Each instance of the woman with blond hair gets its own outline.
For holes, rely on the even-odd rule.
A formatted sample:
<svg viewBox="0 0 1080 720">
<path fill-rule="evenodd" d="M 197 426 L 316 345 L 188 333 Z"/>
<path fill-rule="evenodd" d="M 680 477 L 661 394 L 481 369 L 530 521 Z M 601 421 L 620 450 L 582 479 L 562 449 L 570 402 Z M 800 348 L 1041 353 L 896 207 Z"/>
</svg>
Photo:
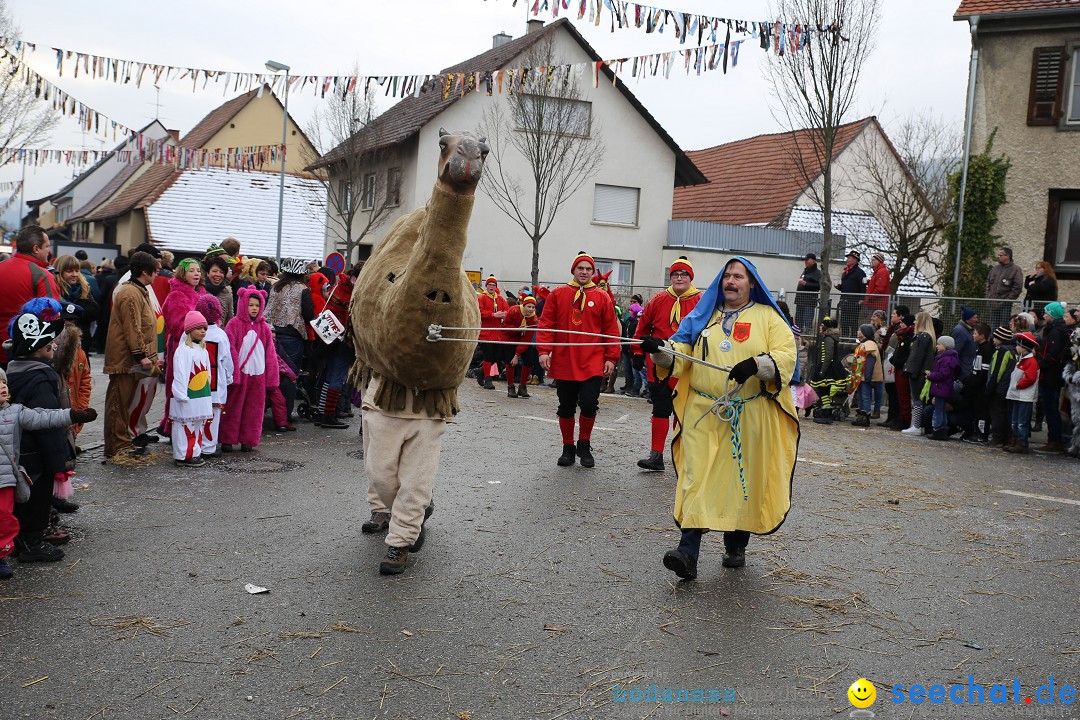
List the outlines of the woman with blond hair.
<svg viewBox="0 0 1080 720">
<path fill-rule="evenodd" d="M 54 265 L 56 272 L 57 284 L 61 294 L 61 300 L 65 305 L 70 304 L 78 305 L 82 310 L 81 316 L 78 324 L 84 338 L 90 339 L 90 324 L 99 317 L 100 305 L 94 297 L 91 287 L 86 277 L 82 272 L 81 261 L 72 255 L 62 255 L 55 260 Z M 88 340 L 83 350 L 90 350 Z"/>
<path fill-rule="evenodd" d="M 912 401 L 911 426 L 901 432 L 908 435 L 924 435 L 922 421 L 924 403 L 920 398 L 927 373 L 932 370 L 935 358 L 936 336 L 931 315 L 925 311 L 921 311 L 915 315 L 915 328 L 908 359 L 904 366 L 904 371 L 909 379 L 911 400 Z"/>
<path fill-rule="evenodd" d="M 1024 310 L 1035 310 L 1038 318 L 1042 316 L 1045 305 L 1058 299 L 1058 290 L 1056 274 L 1051 263 L 1047 261 L 1038 261 L 1036 265 L 1035 272 L 1025 278 L 1026 295 L 1023 304 Z"/>
</svg>

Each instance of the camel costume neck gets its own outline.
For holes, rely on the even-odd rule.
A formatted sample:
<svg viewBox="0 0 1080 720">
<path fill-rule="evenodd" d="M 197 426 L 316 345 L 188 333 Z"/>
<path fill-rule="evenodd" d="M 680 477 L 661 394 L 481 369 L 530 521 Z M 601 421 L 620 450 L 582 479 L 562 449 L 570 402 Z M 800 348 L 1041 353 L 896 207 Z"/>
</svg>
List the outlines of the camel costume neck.
<svg viewBox="0 0 1080 720">
<path fill-rule="evenodd" d="M 468 226 L 474 204 L 474 195 L 459 195 L 435 185 L 427 205 L 400 219 L 380 242 L 358 278 L 353 293 L 351 308 L 357 358 L 349 379 L 356 387 L 367 387 L 374 372 L 382 378 L 372 402 L 384 411 L 422 412 L 432 417 L 451 417 L 459 411 L 457 391 L 471 360 L 473 348 L 469 343 L 433 343 L 426 341 L 427 327 L 432 323 L 450 327 L 479 327 L 480 319 L 475 291 L 462 270 Z M 475 339 L 477 332 L 457 334 Z"/>
</svg>

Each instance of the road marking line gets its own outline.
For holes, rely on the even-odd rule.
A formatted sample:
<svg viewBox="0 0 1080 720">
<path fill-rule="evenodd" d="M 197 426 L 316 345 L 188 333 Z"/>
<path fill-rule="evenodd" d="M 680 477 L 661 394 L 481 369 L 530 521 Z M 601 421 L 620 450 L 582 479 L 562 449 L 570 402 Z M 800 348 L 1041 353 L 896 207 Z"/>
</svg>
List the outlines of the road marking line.
<svg viewBox="0 0 1080 720">
<path fill-rule="evenodd" d="M 838 463 L 834 463 L 818 461 L 811 460 L 800 457 L 798 457 L 796 462 L 818 465 L 833 467 L 839 467 L 843 464 Z"/>
<path fill-rule="evenodd" d="M 526 419 L 536 421 L 545 422 L 553 424 L 558 424 L 558 420 L 533 416 L 519 416 L 520 419 Z M 618 432 L 618 429 L 614 428 L 596 426 L 594 429 L 611 432 Z"/>
<path fill-rule="evenodd" d="M 1044 500 L 1075 505 L 1080 505 L 1080 500 L 1069 499 L 1017 491 L 1007 490 L 997 490 L 998 493 L 1011 495 L 1028 498 Z"/>
</svg>

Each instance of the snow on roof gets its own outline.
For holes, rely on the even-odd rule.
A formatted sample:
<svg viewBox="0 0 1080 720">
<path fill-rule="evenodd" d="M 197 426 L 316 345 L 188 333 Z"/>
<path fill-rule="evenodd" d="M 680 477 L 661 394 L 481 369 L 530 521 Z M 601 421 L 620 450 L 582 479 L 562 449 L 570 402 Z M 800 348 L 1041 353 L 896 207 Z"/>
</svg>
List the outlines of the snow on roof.
<svg viewBox="0 0 1080 720">
<path fill-rule="evenodd" d="M 885 263 L 888 268 L 893 268 L 896 254 L 878 249 L 891 247 L 893 244 L 886 231 L 871 214 L 861 211 L 843 210 L 833 209 L 833 231 L 837 234 L 844 235 L 846 239 L 845 251 L 857 250 L 867 264 L 871 255 L 879 250 L 885 257 Z M 821 208 L 814 206 L 794 206 L 786 229 L 819 232 L 824 232 L 824 215 Z M 898 286 L 897 294 L 907 296 L 934 296 L 938 294 L 928 279 L 915 267 Z"/>
<path fill-rule="evenodd" d="M 211 168 L 185 170 L 159 198 L 145 209 L 148 233 L 158 247 L 184 252 L 200 252 L 230 236 L 240 240 L 242 254 L 251 257 L 275 257 L 276 248 L 279 186 L 280 176 L 276 173 L 247 171 L 241 172 Z M 282 256 L 316 259 L 324 257 L 326 199 L 323 187 L 317 180 L 286 174 L 282 231 Z"/>
</svg>

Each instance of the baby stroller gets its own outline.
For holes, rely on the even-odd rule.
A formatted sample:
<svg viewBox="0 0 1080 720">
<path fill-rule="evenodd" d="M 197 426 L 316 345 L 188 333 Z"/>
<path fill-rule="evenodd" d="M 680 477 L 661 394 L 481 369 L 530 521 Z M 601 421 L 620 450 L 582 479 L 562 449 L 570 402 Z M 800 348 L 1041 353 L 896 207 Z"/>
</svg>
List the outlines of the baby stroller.
<svg viewBox="0 0 1080 720">
<path fill-rule="evenodd" d="M 299 418 L 309 421 L 314 421 L 320 410 L 312 400 L 313 394 L 309 372 L 295 367 L 286 354 L 281 351 L 275 339 L 275 348 L 277 352 L 281 373 L 283 380 L 288 379 L 295 387 L 294 410 Z"/>
<path fill-rule="evenodd" d="M 809 383 L 818 395 L 819 399 L 813 410 L 814 422 L 827 424 L 847 419 L 850 415 L 850 404 L 860 381 L 850 369 L 854 361 L 854 355 L 848 355 L 842 361 L 834 360 L 833 364 L 823 375 Z"/>
</svg>

